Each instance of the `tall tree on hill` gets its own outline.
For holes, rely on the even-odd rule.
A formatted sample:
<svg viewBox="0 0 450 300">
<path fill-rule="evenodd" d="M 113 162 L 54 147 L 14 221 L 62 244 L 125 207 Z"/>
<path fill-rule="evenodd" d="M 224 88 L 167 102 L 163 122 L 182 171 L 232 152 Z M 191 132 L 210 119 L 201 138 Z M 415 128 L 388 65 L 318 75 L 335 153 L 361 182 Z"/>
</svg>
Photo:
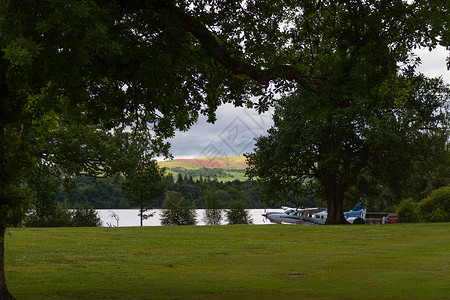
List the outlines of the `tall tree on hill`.
<svg viewBox="0 0 450 300">
<path fill-rule="evenodd" d="M 23 184 L 32 173 L 31 169 L 48 143 L 35 143 L 42 132 L 48 134 L 60 125 L 69 128 L 82 125 L 93 125 L 99 131 L 120 130 L 132 125 L 136 131 L 150 131 L 153 147 L 160 151 L 167 151 L 162 138 L 173 136 L 175 129 L 185 130 L 196 121 L 199 113 L 208 114 L 210 122 L 215 119 L 214 112 L 220 103 L 251 104 L 249 95 L 260 96 L 257 106 L 261 111 L 272 105 L 276 94 L 290 91 L 305 90 L 317 95 L 316 106 L 329 105 L 345 108 L 361 93 L 389 85 L 401 64 L 409 62 L 412 49 L 417 46 L 450 45 L 447 4 L 445 0 L 431 1 L 332 1 L 204 1 L 199 2 L 162 0 L 75 1 L 71 0 L 58 1 L 4 0 L 0 6 L 0 278 L 0 294 L 3 299 L 12 298 L 6 287 L 3 264 L 3 240 L 6 227 L 20 222 L 28 203 L 29 191 Z M 86 171 L 94 171 L 97 160 L 91 151 L 81 158 L 93 160 L 85 164 L 74 155 L 64 156 L 74 163 L 68 167 L 79 165 Z M 78 140 L 63 140 L 65 145 L 75 146 Z M 329 209 L 331 215 L 342 214 L 340 210 Z"/>
</svg>

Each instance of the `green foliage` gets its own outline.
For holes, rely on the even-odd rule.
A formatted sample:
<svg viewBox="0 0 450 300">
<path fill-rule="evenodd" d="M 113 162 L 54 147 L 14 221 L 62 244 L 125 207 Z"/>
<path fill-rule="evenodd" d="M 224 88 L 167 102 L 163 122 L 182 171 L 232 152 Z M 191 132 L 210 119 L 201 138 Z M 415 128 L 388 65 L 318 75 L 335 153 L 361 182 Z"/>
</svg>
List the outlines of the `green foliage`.
<svg viewBox="0 0 450 300">
<path fill-rule="evenodd" d="M 411 178 L 423 178 L 445 161 L 447 140 L 449 132 L 445 125 L 449 123 L 448 108 L 449 89 L 439 80 L 429 79 L 408 72 L 396 78 L 401 86 L 401 91 L 374 92 L 362 94 L 346 105 L 326 105 L 318 111 L 316 105 L 322 98 L 309 92 L 298 91 L 279 101 L 280 105 L 274 113 L 274 127 L 269 130 L 269 135 L 257 138 L 255 153 L 246 154 L 250 166 L 247 172 L 249 177 L 260 181 L 266 199 L 289 198 L 302 193 L 307 179 L 314 179 L 320 184 L 323 197 L 327 200 L 328 208 L 342 206 L 345 198 L 350 196 L 356 200 L 375 196 L 378 186 L 389 187 L 395 202 L 410 193 L 408 183 L 412 182 Z M 396 101 L 405 88 L 409 88 L 408 101 L 400 105 Z"/>
<path fill-rule="evenodd" d="M 116 208 L 124 209 L 134 207 L 140 202 L 131 202 L 125 195 L 123 189 L 123 176 L 118 176 L 111 178 L 100 178 L 96 179 L 82 175 L 81 177 L 72 179 L 76 187 L 70 190 L 66 190 L 60 187 L 56 200 L 60 203 L 67 201 L 68 205 L 73 208 L 78 204 L 82 204 L 88 202 L 98 209 L 109 209 Z M 242 181 L 221 182 L 208 179 L 189 182 L 189 180 L 180 182 L 174 182 L 170 172 L 166 177 L 166 181 L 167 191 L 176 192 L 181 194 L 186 198 L 193 200 L 198 208 L 205 208 L 204 194 L 209 189 L 216 190 L 221 201 L 224 202 L 224 206 L 231 201 L 236 198 L 244 200 L 249 208 L 263 208 L 262 196 L 258 189 L 258 182 Z M 148 200 L 153 207 L 158 208 L 162 206 L 163 196 Z M 291 205 L 297 205 L 296 202 Z"/>
<path fill-rule="evenodd" d="M 73 226 L 72 219 L 73 215 L 71 211 L 66 206 L 56 203 L 53 199 L 53 205 L 48 205 L 51 203 L 47 203 L 45 212 L 41 210 L 38 206 L 34 206 L 27 215 L 24 222 L 24 227 L 69 227 Z"/>
<path fill-rule="evenodd" d="M 103 225 L 98 215 L 93 206 L 88 203 L 84 203 L 83 205 L 78 204 L 74 209 L 68 209 L 66 205 L 62 205 L 53 201 L 52 206 L 50 201 L 47 202 L 46 211 L 42 212 L 35 208 L 30 210 L 23 224 L 26 227 L 99 227 Z"/>
<path fill-rule="evenodd" d="M 166 190 L 166 182 L 164 179 L 164 169 L 159 167 L 156 161 L 144 155 L 143 155 L 136 164 L 130 165 L 125 171 L 125 179 L 122 183 L 122 187 L 125 192 L 125 197 L 131 201 L 139 204 L 140 212 L 139 214 L 141 222 L 141 226 L 143 226 L 143 219 L 146 219 L 152 216 L 152 214 L 145 214 L 149 207 L 149 202 L 164 194 Z"/>
<path fill-rule="evenodd" d="M 36 158 L 28 153 L 33 149 L 21 139 L 19 132 L 12 126 L 2 126 L 2 117 L 0 114 L 0 126 L 3 130 L 3 132 L 0 131 L 0 231 L 7 226 L 14 226 L 20 224 L 31 201 L 31 190 L 24 179 L 34 176 L 32 171 L 29 167 L 37 164 Z"/>
<path fill-rule="evenodd" d="M 418 205 L 418 209 L 421 219 L 426 222 L 450 222 L 450 185 L 433 191 L 430 196 L 421 200 Z"/>
<path fill-rule="evenodd" d="M 398 214 L 399 221 L 403 223 L 417 223 L 421 221 L 419 217 L 418 209 L 417 207 L 417 203 L 413 201 L 412 197 L 407 199 L 403 199 L 398 206 L 396 210 Z"/>
<path fill-rule="evenodd" d="M 419 196 L 418 200 L 425 198 L 430 195 L 432 191 L 436 190 L 443 187 L 450 186 L 450 147 L 449 147 L 446 154 L 445 159 L 442 164 L 437 167 L 429 176 L 430 177 L 420 180 L 416 180 L 420 185 L 421 189 L 418 196 Z"/>
<path fill-rule="evenodd" d="M 218 193 L 214 190 L 207 190 L 204 192 L 204 196 L 205 210 L 204 217 L 203 219 L 206 225 L 220 225 L 222 218 L 223 218 L 222 213 L 223 204 L 220 200 Z"/>
<path fill-rule="evenodd" d="M 229 209 L 225 211 L 227 222 L 232 225 L 235 224 L 252 224 L 253 222 L 247 209 L 246 208 L 246 204 L 239 200 L 235 200 L 230 203 Z"/>
<path fill-rule="evenodd" d="M 59 203 L 55 200 L 60 186 L 60 170 L 54 168 L 54 165 L 41 162 L 37 168 L 35 176 L 29 179 L 28 184 L 34 195 L 31 207 L 24 222 L 24 226 L 29 227 L 68 227 L 73 226 L 78 227 L 97 226 L 101 226 L 100 220 L 93 207 L 86 202 L 82 205 L 77 205 L 74 211 L 69 210 L 67 202 Z"/>
<path fill-rule="evenodd" d="M 444 29 L 445 5 L 440 2 L 432 3 L 395 1 L 389 4 L 367 3 L 294 2 L 289 1 L 249 3 L 245 6 L 227 3 L 211 10 L 209 4 L 142 2 L 97 2 L 49 1 L 37 6 L 34 1 L 4 1 L 0 9 L 0 71 L 2 136 L 1 151 L 15 148 L 6 140 L 3 130 L 16 131 L 18 137 L 27 143 L 28 158 L 37 155 L 46 159 L 55 158 L 55 162 L 74 172 L 92 172 L 99 175 L 98 150 L 109 152 L 102 137 L 131 125 L 136 132 L 150 132 L 151 148 L 167 154 L 168 146 L 162 139 L 172 136 L 176 129 L 185 130 L 196 121 L 200 112 L 208 115 L 211 121 L 215 119 L 214 110 L 223 102 L 252 105 L 249 95 L 261 96 L 257 104 L 260 111 L 268 108 L 276 94 L 303 88 L 321 96 L 317 102 L 320 112 L 336 104 L 342 107 L 348 100 L 357 101 L 360 94 L 373 91 L 387 93 L 389 88 L 399 86 L 395 78 L 399 66 L 410 61 L 412 48 L 420 45 L 432 48 L 439 44 L 448 45 L 448 37 Z M 84 134 L 84 124 L 96 128 L 99 139 L 89 139 Z M 399 87 L 397 103 L 406 103 L 407 87 Z M 101 166 L 108 175 L 115 160 L 109 160 Z M 47 146 L 57 145 L 58 155 L 44 151 Z M 21 175 L 12 185 L 19 186 L 25 177 Z M 55 136 L 56 143 L 44 143 L 49 136 Z M 64 132 L 74 136 L 78 132 L 80 140 L 68 138 Z M 80 151 L 95 143 L 95 151 Z M 14 154 L 14 161 L 19 161 L 18 154 Z"/>
<path fill-rule="evenodd" d="M 73 179 L 75 186 L 72 190 L 67 190 L 60 187 L 57 197 L 57 201 L 61 203 L 67 201 L 68 205 L 73 208 L 78 204 L 82 204 L 88 202 L 93 205 L 97 209 L 104 209 L 115 208 L 124 209 L 131 208 L 133 204 L 124 196 L 124 193 L 121 187 L 121 183 L 123 180 L 123 176 L 117 176 L 113 178 L 100 178 L 96 179 L 91 177 L 83 176 Z"/>
<path fill-rule="evenodd" d="M 410 223 L 417 222 L 450 222 L 450 187 L 446 186 L 435 190 L 427 197 L 423 199 L 418 203 L 414 202 L 411 198 L 405 199 L 401 202 L 397 208 L 397 212 L 399 215 L 400 222 Z"/>
<path fill-rule="evenodd" d="M 196 225 L 196 217 L 195 206 L 193 202 L 176 193 L 168 192 L 163 203 L 162 208 L 166 210 L 164 210 L 161 215 L 161 225 L 174 225 L 176 226 L 181 225 Z"/>
<path fill-rule="evenodd" d="M 31 192 L 29 189 L 16 185 L 12 183 L 2 184 L 0 187 L 0 198 L 2 202 L 0 212 L 0 226 L 4 228 L 8 225 L 19 225 L 24 217 L 27 208 L 30 202 L 31 196 Z"/>
<path fill-rule="evenodd" d="M 97 213 L 93 207 L 90 204 L 86 203 L 82 205 L 78 205 L 75 209 L 73 213 L 72 220 L 72 225 L 75 227 L 97 227 L 102 226 L 102 223 Z"/>
<path fill-rule="evenodd" d="M 42 161 L 36 169 L 36 175 L 29 179 L 28 184 L 34 195 L 31 208 L 24 222 L 24 226 L 29 227 L 65 227 L 72 226 L 71 220 L 72 214 L 67 208 L 66 203 L 56 203 L 56 196 L 60 185 L 59 178 L 59 172 L 53 168 L 50 164 L 46 164 Z"/>
<path fill-rule="evenodd" d="M 207 178 L 201 181 L 195 181 L 184 180 L 173 182 L 170 176 L 166 179 L 168 180 L 167 190 L 170 191 L 179 193 L 185 197 L 193 200 L 198 208 L 202 208 L 206 207 L 204 201 L 205 191 L 211 189 L 217 191 L 220 201 L 224 203 L 224 207 L 234 199 L 243 199 L 249 208 L 260 208 L 264 207 L 261 194 L 258 190 L 258 183 L 254 182 L 236 180 L 228 182 L 221 182 Z"/>
<path fill-rule="evenodd" d="M 4 53 L 4 58 L 11 61 L 12 64 L 18 66 L 31 65 L 35 56 L 37 56 L 42 49 L 41 45 L 33 40 L 22 37 L 18 37 L 18 38 L 10 43 L 6 48 L 2 49 Z"/>
</svg>

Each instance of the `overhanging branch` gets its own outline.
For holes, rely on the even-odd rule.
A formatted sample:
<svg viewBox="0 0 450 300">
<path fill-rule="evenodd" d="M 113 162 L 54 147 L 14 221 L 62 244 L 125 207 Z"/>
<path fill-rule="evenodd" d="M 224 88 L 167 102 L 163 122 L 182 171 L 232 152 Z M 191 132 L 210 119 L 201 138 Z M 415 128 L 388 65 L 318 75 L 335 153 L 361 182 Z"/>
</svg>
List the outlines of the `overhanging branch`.
<svg viewBox="0 0 450 300">
<path fill-rule="evenodd" d="M 173 1 L 167 0 L 156 0 L 155 2 L 139 0 L 129 1 L 119 0 L 118 3 L 123 6 L 129 5 L 135 9 L 165 9 L 176 17 L 179 21 L 184 30 L 190 33 L 195 37 L 210 56 L 235 75 L 245 75 L 259 83 L 266 86 L 272 81 L 278 79 L 283 79 L 297 83 L 302 87 L 316 94 L 321 94 L 320 86 L 302 72 L 294 67 L 289 65 L 279 65 L 266 69 L 262 69 L 247 62 L 239 59 L 233 56 L 222 47 L 218 42 L 215 35 L 203 24 L 187 13 L 183 9 L 178 7 Z"/>
<path fill-rule="evenodd" d="M 284 79 L 298 83 L 300 86 L 317 94 L 321 94 L 319 86 L 299 70 L 289 65 L 279 65 L 263 70 L 247 62 L 237 59 L 231 55 L 221 47 L 213 33 L 209 31 L 205 25 L 196 21 L 184 11 L 176 6 L 174 3 L 165 1 L 166 7 L 177 16 L 185 30 L 193 34 L 198 40 L 209 55 L 229 70 L 235 75 L 246 75 L 259 83 L 264 85 L 268 85 L 270 81 L 277 79 Z"/>
</svg>

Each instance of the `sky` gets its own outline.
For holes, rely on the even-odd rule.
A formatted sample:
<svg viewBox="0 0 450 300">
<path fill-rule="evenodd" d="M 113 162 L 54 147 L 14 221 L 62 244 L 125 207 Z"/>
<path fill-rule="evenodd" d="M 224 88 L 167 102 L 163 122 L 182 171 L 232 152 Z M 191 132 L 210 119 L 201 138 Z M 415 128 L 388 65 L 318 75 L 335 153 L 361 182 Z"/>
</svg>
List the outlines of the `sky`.
<svg viewBox="0 0 450 300">
<path fill-rule="evenodd" d="M 273 110 L 260 115 L 254 110 L 241 107 L 235 107 L 231 104 L 225 104 L 218 108 L 217 113 L 217 121 L 213 124 L 208 123 L 206 117 L 200 116 L 198 122 L 194 125 L 186 132 L 177 132 L 174 138 L 166 140 L 171 143 L 171 152 L 175 159 L 184 158 L 208 158 L 212 157 L 242 155 L 243 153 L 252 152 L 254 148 L 255 138 L 262 135 L 266 135 L 267 130 L 273 125 L 272 118 L 272 114 Z M 419 71 L 430 77 L 442 77 L 447 84 L 450 84 L 450 72 L 446 68 L 446 59 L 448 52 L 443 47 L 435 49 L 431 52 L 426 49 L 416 50 L 415 53 L 420 57 L 422 62 Z"/>
</svg>

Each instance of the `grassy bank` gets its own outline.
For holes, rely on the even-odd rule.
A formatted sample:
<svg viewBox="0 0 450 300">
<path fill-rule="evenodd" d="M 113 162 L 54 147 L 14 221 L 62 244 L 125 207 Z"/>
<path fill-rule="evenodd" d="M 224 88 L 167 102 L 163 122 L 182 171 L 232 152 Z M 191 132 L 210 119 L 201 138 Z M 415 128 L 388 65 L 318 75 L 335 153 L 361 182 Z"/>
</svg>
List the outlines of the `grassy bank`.
<svg viewBox="0 0 450 300">
<path fill-rule="evenodd" d="M 299 299 L 304 297 L 318 299 L 377 299 L 381 298 L 402 299 L 450 299 L 450 224 L 419 224 L 407 225 L 399 224 L 380 226 L 305 226 L 277 225 L 217 226 L 102 228 L 9 229 L 6 238 L 6 272 L 9 289 L 19 299 L 261 299 Z"/>
</svg>

